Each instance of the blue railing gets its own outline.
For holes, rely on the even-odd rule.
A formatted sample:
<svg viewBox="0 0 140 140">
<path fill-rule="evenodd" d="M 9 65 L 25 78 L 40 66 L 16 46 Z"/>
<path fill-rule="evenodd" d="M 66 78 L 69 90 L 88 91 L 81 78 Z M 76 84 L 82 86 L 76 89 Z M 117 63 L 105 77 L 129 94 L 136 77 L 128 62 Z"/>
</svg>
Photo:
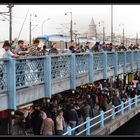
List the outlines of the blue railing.
<svg viewBox="0 0 140 140">
<path fill-rule="evenodd" d="M 39 57 L 41 58 L 33 57 L 35 58 L 29 57 L 27 58 L 16 59 L 16 87 L 17 89 L 22 88 L 28 86 L 38 85 L 39 84 L 44 83 L 44 61 L 45 57 Z"/>
<path fill-rule="evenodd" d="M 70 60 L 70 55 L 64 55 L 58 56 L 54 55 L 56 56 L 51 56 L 51 79 L 58 79 L 68 77 L 70 77 L 70 67 L 71 69 Z"/>
<path fill-rule="evenodd" d="M 93 56 L 93 70 L 103 69 L 104 65 L 104 53 L 94 53 Z"/>
<path fill-rule="evenodd" d="M 52 82 L 55 80 L 59 81 L 60 80 L 64 79 L 64 78 L 69 80 L 68 84 L 69 84 L 70 89 L 75 89 L 77 85 L 77 78 L 81 76 L 81 74 L 86 74 L 86 82 L 91 83 L 95 81 L 95 74 L 99 72 L 100 71 L 101 76 L 103 79 L 107 79 L 109 75 L 108 76 L 108 71 L 112 69 L 114 71 L 114 75 L 118 75 L 119 66 L 123 67 L 123 73 L 125 73 L 132 71 L 136 70 L 135 71 L 139 68 L 140 62 L 140 52 L 138 51 L 129 51 L 125 52 L 106 52 L 90 53 L 70 54 L 52 55 L 48 56 L 26 57 L 21 58 L 17 59 L 10 58 L 6 59 L 0 59 L 0 93 L 4 93 L 2 92 L 8 93 L 9 103 L 9 109 L 15 109 L 16 107 L 16 90 L 23 88 L 37 85 L 42 84 L 44 85 L 45 93 L 45 97 L 51 97 L 52 93 Z M 87 76 L 88 73 L 88 78 Z"/>
<path fill-rule="evenodd" d="M 140 95 L 135 95 L 135 97 L 131 99 L 129 97 L 128 100 L 125 102 L 121 101 L 121 104 L 115 107 L 116 106 L 112 106 L 112 108 L 106 111 L 107 112 L 101 111 L 100 114 L 95 117 L 94 117 L 90 119 L 90 117 L 88 117 L 87 116 L 86 121 L 79 125 L 73 128 L 72 129 L 69 125 L 67 128 L 67 132 L 64 133 L 63 136 L 68 135 L 72 135 L 72 134 L 76 135 L 80 135 L 84 133 L 84 134 L 88 136 L 89 135 L 91 135 L 91 127 L 92 129 L 92 135 L 94 135 L 94 131 L 95 131 L 101 128 L 104 128 L 107 123 L 112 120 L 116 120 L 114 119 L 118 116 L 123 116 L 127 113 L 131 111 L 132 108 L 137 108 L 140 103 Z M 78 132 L 76 132 L 77 129 L 83 127 L 84 129 L 82 131 Z"/>
<path fill-rule="evenodd" d="M 90 54 L 84 53 L 80 54 L 76 54 L 76 73 L 78 74 L 88 72 L 88 66 L 89 68 L 88 63 L 88 55 Z"/>
<path fill-rule="evenodd" d="M 8 59 L 0 59 L 0 93 L 5 92 L 9 89 L 7 88 L 7 84 L 8 76 L 7 78 L 8 73 L 7 75 L 8 70 L 7 72 L 8 68 L 8 63 L 9 63 Z"/>
</svg>

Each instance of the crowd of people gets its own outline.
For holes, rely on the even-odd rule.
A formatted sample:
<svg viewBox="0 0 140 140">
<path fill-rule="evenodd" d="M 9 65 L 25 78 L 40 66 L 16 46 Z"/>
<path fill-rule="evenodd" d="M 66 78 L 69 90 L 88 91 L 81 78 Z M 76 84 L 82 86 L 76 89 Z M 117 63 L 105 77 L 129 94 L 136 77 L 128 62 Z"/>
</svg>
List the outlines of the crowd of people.
<svg viewBox="0 0 140 140">
<path fill-rule="evenodd" d="M 40 39 L 36 39 L 32 42 L 34 43 L 28 46 L 29 47 L 25 46 L 25 45 L 23 40 L 19 40 L 16 47 L 14 47 L 8 42 L 10 41 L 5 41 L 3 45 L 3 53 L 1 54 L 0 55 L 1 58 L 12 57 L 17 58 L 25 56 L 33 56 L 48 55 L 55 54 L 53 55 L 64 53 L 77 53 L 92 52 L 92 53 L 96 52 L 113 51 L 120 51 L 135 50 L 139 50 L 139 44 L 132 44 L 128 47 L 124 46 L 122 42 L 120 45 L 114 45 L 111 43 L 107 44 L 104 42 L 101 44 L 100 42 L 96 42 L 92 47 L 92 44 L 90 42 L 86 42 L 85 45 L 77 43 L 73 41 L 71 43 L 69 47 L 69 49 L 60 50 L 59 47 L 56 42 L 52 43 L 51 47 L 48 50 L 48 48 L 44 43 L 44 46 L 42 47 L 39 46 L 40 41 L 38 40 Z"/>
<path fill-rule="evenodd" d="M 98 114 L 99 114 L 101 110 L 106 111 L 112 107 L 112 105 L 117 106 L 121 103 L 121 101 L 125 102 L 129 99 L 127 97 L 134 98 L 136 94 L 140 96 L 140 82 L 139 80 L 135 86 L 134 83 L 125 84 L 123 80 L 118 79 L 113 82 L 111 82 L 108 80 L 103 80 L 92 83 L 94 84 L 89 84 L 81 86 L 76 88 L 76 90 L 72 90 L 66 91 L 60 94 L 53 95 L 51 99 L 50 98 L 46 98 L 38 100 L 33 103 L 33 107 L 32 109 L 26 108 L 25 109 L 16 111 L 14 116 L 13 119 L 14 120 L 13 127 L 13 135 L 28 135 L 32 133 L 34 135 L 46 135 L 50 136 L 55 135 L 61 135 L 67 131 L 66 129 L 69 125 L 72 129 L 73 128 L 77 126 L 86 120 L 87 117 L 93 118 L 94 117 Z M 83 128 L 82 126 L 71 132 L 73 136 L 76 133 L 81 131 Z"/>
<path fill-rule="evenodd" d="M 95 82 L 94 84 L 87 84 L 84 88 L 80 86 L 76 90 L 72 91 L 64 91 L 65 95 L 57 94 L 53 95 L 51 99 L 47 98 L 42 99 L 36 103 L 33 104 L 33 108 L 31 109 L 26 108 L 22 110 L 15 111 L 13 118 L 12 135 L 27 135 L 31 133 L 35 135 L 62 135 L 66 130 L 67 126 L 73 128 L 78 125 L 85 121 L 87 117 L 93 118 L 96 114 L 95 113 L 95 109 L 99 114 L 101 110 L 106 111 L 113 105 L 117 106 L 122 102 L 120 101 L 126 102 L 128 97 L 133 98 L 136 94 L 140 95 L 140 79 L 136 86 L 132 83 L 126 85 L 123 80 L 118 79 L 113 83 L 106 81 Z M 35 39 L 32 45 L 27 48 L 24 45 L 24 41 L 19 39 L 17 48 L 12 49 L 11 44 L 7 41 L 4 42 L 3 47 L 4 51 L 2 57 L 5 58 L 10 57 L 19 58 L 25 56 L 38 56 L 42 55 L 61 54 L 57 47 L 57 43 L 53 43 L 50 49 L 48 51 L 44 45 L 42 49 L 39 46 L 39 40 Z M 138 50 L 139 50 L 139 44 L 135 45 L 131 44 L 127 49 L 122 43 L 119 47 L 118 45 L 106 44 L 105 43 L 101 44 L 98 42 L 92 47 L 90 47 L 90 43 L 88 41 L 85 46 L 77 44 L 76 45 L 73 41 L 69 48 L 68 52 L 62 52 L 65 53 L 70 53 L 91 52 L 114 51 Z M 81 131 L 83 127 L 80 127 L 71 133 L 74 134 Z"/>
</svg>

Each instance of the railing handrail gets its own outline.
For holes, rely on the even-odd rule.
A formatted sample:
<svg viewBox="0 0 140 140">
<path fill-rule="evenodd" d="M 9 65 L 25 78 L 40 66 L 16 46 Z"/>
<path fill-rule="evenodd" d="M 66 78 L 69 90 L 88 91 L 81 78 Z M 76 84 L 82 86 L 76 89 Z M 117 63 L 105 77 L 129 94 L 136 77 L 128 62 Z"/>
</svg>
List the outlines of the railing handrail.
<svg viewBox="0 0 140 140">
<path fill-rule="evenodd" d="M 134 102 L 132 102 L 131 101 L 135 99 L 135 97 L 130 99 L 130 96 L 128 99 L 130 100 L 128 100 L 125 102 L 122 101 L 125 106 L 123 109 L 130 108 L 129 107 L 129 103 L 128 105 L 126 104 L 130 102 L 132 103 L 130 105 L 131 105 L 135 104 L 135 100 Z M 100 121 L 104 121 L 109 118 L 113 116 L 113 114 L 110 115 L 106 116 L 105 116 L 103 120 L 100 120 L 90 126 L 89 125 L 89 129 L 93 127 L 94 126 L 95 126 L 100 123 L 102 122 Z M 87 119 L 86 121 L 79 125 L 71 129 L 71 131 L 72 131 L 82 126 L 87 123 Z M 89 119 L 90 122 L 93 121 L 93 120 L 98 118 L 101 117 L 102 114 L 100 114 L 94 117 Z M 83 129 L 81 132 L 77 132 L 79 133 L 75 135 L 78 135 L 86 131 L 88 128 Z M 104 116 L 107 112 L 108 113 L 112 111 L 112 108 L 110 109 L 105 112 L 104 111 Z M 140 95 L 134 95 L 137 96 L 137 102 L 140 101 L 140 97 L 139 99 Z M 114 109 L 121 107 L 122 104 L 121 104 L 117 106 L 114 106 Z M 120 112 L 123 110 L 121 109 L 119 109 L 119 110 L 115 112 L 115 114 Z M 62 135 L 64 135 L 68 134 L 68 132 L 67 132 Z"/>
</svg>

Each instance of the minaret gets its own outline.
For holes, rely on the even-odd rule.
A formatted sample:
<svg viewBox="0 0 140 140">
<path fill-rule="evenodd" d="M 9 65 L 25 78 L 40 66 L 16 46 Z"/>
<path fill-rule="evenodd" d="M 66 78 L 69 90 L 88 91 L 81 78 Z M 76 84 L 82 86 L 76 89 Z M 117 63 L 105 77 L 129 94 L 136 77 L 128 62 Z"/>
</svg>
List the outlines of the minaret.
<svg viewBox="0 0 140 140">
<path fill-rule="evenodd" d="M 88 33 L 88 37 L 96 37 L 96 25 L 92 17 L 90 24 L 89 25 Z"/>
</svg>

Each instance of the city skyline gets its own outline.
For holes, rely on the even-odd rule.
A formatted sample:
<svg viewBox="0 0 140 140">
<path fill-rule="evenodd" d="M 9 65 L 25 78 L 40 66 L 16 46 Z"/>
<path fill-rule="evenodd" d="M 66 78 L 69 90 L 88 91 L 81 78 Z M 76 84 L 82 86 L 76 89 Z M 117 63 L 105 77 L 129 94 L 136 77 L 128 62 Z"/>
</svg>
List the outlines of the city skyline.
<svg viewBox="0 0 140 140">
<path fill-rule="evenodd" d="M 65 16 L 65 12 L 72 12 L 73 20 L 73 30 L 75 30 L 80 33 L 84 33 L 88 31 L 88 27 L 92 18 L 94 19 L 95 24 L 97 24 L 97 32 L 102 32 L 102 26 L 98 27 L 98 23 L 104 21 L 105 25 L 105 31 L 107 35 L 110 35 L 111 17 L 111 5 L 14 5 L 13 10 L 13 24 L 12 39 L 17 38 L 21 29 L 25 16 L 28 10 L 28 13 L 27 18 L 24 25 L 19 39 L 22 39 L 29 40 L 29 15 L 32 14 L 37 14 L 37 18 L 32 16 L 32 24 L 34 29 L 32 32 L 32 37 L 36 37 L 41 35 L 42 29 L 41 30 L 42 24 L 44 21 L 43 28 L 43 33 L 45 34 L 64 33 L 69 31 L 70 25 L 70 15 Z M 139 26 L 140 24 L 140 20 L 137 18 L 136 13 L 140 13 L 140 5 L 113 5 L 113 19 L 114 27 L 113 32 L 116 34 L 121 35 L 122 33 L 122 27 L 119 26 L 119 24 L 124 24 L 125 31 L 125 35 L 129 37 L 135 37 L 136 33 L 140 34 Z M 0 27 L 1 25 L 0 31 L 2 35 L 0 36 L 0 40 L 4 40 L 9 39 L 9 23 L 7 19 L 10 18 L 7 16 L 0 16 Z M 1 12 L 2 11 L 7 11 L 6 5 L 0 5 Z M 5 18 L 6 21 L 1 21 Z M 51 19 L 47 21 L 48 17 L 49 18 Z"/>
</svg>

